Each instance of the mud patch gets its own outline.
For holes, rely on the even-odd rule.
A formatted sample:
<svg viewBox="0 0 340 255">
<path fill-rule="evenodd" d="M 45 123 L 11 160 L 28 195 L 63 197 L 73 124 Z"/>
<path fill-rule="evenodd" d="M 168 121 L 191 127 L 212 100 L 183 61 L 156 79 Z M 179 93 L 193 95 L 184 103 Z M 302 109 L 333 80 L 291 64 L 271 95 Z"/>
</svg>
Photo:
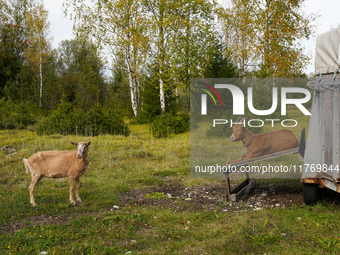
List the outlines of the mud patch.
<svg viewBox="0 0 340 255">
<path fill-rule="evenodd" d="M 137 206 L 146 205 L 159 205 L 164 208 L 168 208 L 173 205 L 174 199 L 169 198 L 167 199 L 158 199 L 146 198 L 146 194 L 151 194 L 156 192 L 163 193 L 168 196 L 174 198 L 180 197 L 183 193 L 185 189 L 181 183 L 177 182 L 170 178 L 165 178 L 166 180 L 165 184 L 155 187 L 144 189 L 134 189 L 127 193 L 123 193 L 120 198 L 122 204 L 127 205 L 133 205 Z"/>
<path fill-rule="evenodd" d="M 295 204 L 303 204 L 302 188 L 294 188 L 283 186 L 277 186 L 273 185 L 261 186 L 262 185 L 255 187 L 254 191 L 247 197 L 247 204 L 259 207 L 270 208 L 280 207 L 284 208 L 288 208 Z"/>
<path fill-rule="evenodd" d="M 275 208 L 279 207 L 284 208 L 288 208 L 295 204 L 303 204 L 302 192 L 302 188 L 295 188 L 284 186 L 278 186 L 273 184 L 267 185 L 260 185 L 256 186 L 252 193 L 245 196 L 238 202 L 228 202 L 226 199 L 226 184 L 209 184 L 194 186 L 186 188 L 179 182 L 175 180 L 168 180 L 165 185 L 160 186 L 143 190 L 139 189 L 134 189 L 127 193 L 122 194 L 121 201 L 124 205 L 132 205 L 136 206 L 151 205 L 159 206 L 163 208 L 173 208 L 176 212 L 183 211 L 208 211 L 213 210 L 217 212 L 223 212 L 245 210 L 260 210 L 266 208 Z M 155 192 L 163 193 L 169 197 L 166 199 L 146 198 L 146 195 L 154 193 Z"/>
<path fill-rule="evenodd" d="M 0 234 L 10 234 L 14 235 L 18 230 L 30 227 L 31 226 L 38 225 L 59 224 L 64 224 L 69 222 L 70 220 L 68 215 L 57 216 L 53 216 L 39 215 L 41 216 L 36 216 L 30 217 L 26 219 L 22 222 L 18 221 L 16 221 L 12 224 L 5 224 L 0 226 Z"/>
</svg>

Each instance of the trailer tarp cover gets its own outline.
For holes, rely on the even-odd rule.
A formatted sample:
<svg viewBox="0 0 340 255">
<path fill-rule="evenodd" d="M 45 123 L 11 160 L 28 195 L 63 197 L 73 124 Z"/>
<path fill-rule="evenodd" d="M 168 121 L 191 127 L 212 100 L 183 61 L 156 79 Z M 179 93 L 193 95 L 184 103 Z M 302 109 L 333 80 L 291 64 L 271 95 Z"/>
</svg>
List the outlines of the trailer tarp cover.
<svg viewBox="0 0 340 255">
<path fill-rule="evenodd" d="M 315 67 L 315 73 L 316 75 L 320 74 L 333 73 L 338 70 L 339 70 L 340 62 L 339 47 L 340 49 L 340 27 L 321 34 L 317 36 L 316 41 Z"/>
</svg>

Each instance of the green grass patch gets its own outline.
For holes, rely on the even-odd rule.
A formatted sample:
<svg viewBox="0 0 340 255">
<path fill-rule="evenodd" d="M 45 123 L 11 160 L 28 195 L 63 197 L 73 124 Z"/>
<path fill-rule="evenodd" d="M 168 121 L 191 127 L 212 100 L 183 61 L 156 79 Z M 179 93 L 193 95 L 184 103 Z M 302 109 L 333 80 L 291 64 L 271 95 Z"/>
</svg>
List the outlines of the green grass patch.
<svg viewBox="0 0 340 255">
<path fill-rule="evenodd" d="M 340 205 L 334 200 L 324 200 L 315 206 L 293 205 L 289 209 L 279 208 L 254 210 L 241 203 L 230 203 L 224 200 L 225 179 L 210 179 L 190 178 L 189 169 L 190 160 L 189 133 L 173 135 L 171 139 L 164 138 L 158 139 L 153 137 L 147 125 L 130 125 L 131 132 L 130 136 L 108 135 L 100 135 L 92 137 L 69 135 L 65 136 L 53 135 L 38 136 L 35 132 L 24 130 L 0 130 L 1 145 L 9 145 L 16 152 L 0 151 L 0 254 L 39 254 L 43 251 L 54 254 L 136 254 L 338 254 L 340 250 L 340 235 L 338 231 L 340 211 Z M 92 142 L 89 154 L 91 165 L 85 175 L 81 177 L 80 196 L 84 202 L 75 206 L 69 204 L 68 197 L 69 179 L 43 179 L 36 188 L 35 196 L 38 206 L 33 208 L 29 202 L 28 188 L 31 178 L 25 172 L 22 160 L 41 150 L 74 150 L 70 142 L 77 142 L 82 140 Z M 299 179 L 257 179 L 258 185 L 263 186 L 275 185 L 296 189 L 300 187 Z M 177 198 L 180 194 L 198 191 L 205 187 L 220 187 L 215 195 L 204 191 L 205 197 L 200 200 L 189 200 L 188 196 Z M 218 140 L 228 145 L 229 138 Z M 204 199 L 208 201 L 201 205 L 196 203 Z M 216 206 L 212 206 L 215 200 L 222 201 Z M 286 163 L 287 159 L 283 158 L 279 161 Z M 167 192 L 172 194 L 172 198 L 168 198 Z M 119 209 L 112 208 L 118 204 Z"/>
<path fill-rule="evenodd" d="M 167 195 L 161 192 L 155 192 L 151 193 L 146 194 L 145 198 L 146 197 L 148 199 L 167 199 L 168 197 Z"/>
</svg>

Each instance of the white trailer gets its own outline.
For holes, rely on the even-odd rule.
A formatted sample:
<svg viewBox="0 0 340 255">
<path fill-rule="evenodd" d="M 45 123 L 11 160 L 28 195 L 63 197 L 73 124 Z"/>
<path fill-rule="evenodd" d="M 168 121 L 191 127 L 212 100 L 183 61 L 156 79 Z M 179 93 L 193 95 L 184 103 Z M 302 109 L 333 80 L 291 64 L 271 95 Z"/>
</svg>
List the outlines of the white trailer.
<svg viewBox="0 0 340 255">
<path fill-rule="evenodd" d="M 316 41 L 315 68 L 316 79 L 308 83 L 308 87 L 312 89 L 313 93 L 311 113 L 308 130 L 306 146 L 304 150 L 304 155 L 303 170 L 301 180 L 303 187 L 303 199 L 306 204 L 313 204 L 318 201 L 320 188 L 327 188 L 340 193 L 340 156 L 339 152 L 340 138 L 340 115 L 339 104 L 340 82 L 339 76 L 340 58 L 340 28 L 336 28 L 317 36 Z"/>
</svg>

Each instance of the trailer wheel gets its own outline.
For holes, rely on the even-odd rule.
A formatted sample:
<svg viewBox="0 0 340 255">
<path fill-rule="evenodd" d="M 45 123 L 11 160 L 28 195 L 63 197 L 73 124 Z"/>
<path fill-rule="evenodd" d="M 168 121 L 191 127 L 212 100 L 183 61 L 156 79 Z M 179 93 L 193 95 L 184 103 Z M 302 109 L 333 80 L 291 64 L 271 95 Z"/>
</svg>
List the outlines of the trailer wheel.
<svg viewBox="0 0 340 255">
<path fill-rule="evenodd" d="M 318 185 L 316 184 L 303 183 L 302 186 L 302 190 L 304 203 L 308 205 L 312 205 L 317 203 L 319 198 Z"/>
</svg>

